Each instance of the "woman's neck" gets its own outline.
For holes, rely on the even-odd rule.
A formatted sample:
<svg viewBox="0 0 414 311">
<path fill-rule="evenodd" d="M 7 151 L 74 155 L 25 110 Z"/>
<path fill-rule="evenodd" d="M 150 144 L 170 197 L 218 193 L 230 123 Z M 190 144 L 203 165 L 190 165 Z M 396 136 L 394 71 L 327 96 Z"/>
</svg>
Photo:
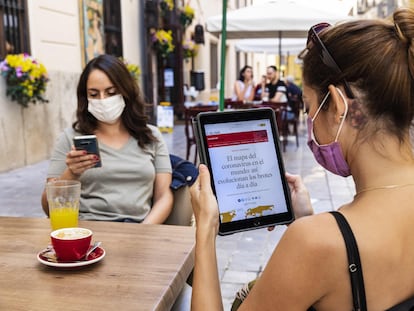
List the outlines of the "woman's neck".
<svg viewBox="0 0 414 311">
<path fill-rule="evenodd" d="M 349 154 L 347 159 L 351 169 L 352 175 L 354 179 L 357 193 L 367 189 L 382 187 L 387 186 L 400 185 L 414 183 L 414 151 L 412 146 L 408 139 L 401 143 L 396 138 L 389 135 L 379 135 L 372 141 L 362 143 Z"/>
</svg>

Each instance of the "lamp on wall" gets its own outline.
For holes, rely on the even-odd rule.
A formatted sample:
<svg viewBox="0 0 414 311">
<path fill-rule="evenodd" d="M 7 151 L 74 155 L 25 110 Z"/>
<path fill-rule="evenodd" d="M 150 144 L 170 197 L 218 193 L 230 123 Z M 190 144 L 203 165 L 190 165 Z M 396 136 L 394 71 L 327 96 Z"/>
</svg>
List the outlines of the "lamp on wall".
<svg viewBox="0 0 414 311">
<path fill-rule="evenodd" d="M 204 30 L 202 25 L 201 24 L 197 24 L 195 27 L 194 32 L 194 42 L 197 44 L 203 44 L 205 43 L 204 38 Z"/>
</svg>

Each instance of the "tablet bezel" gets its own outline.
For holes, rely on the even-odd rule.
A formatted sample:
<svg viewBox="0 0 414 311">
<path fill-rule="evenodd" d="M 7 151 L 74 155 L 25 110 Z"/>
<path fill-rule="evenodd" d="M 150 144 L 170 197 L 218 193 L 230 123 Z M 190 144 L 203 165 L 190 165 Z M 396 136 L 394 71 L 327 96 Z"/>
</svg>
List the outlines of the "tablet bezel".
<svg viewBox="0 0 414 311">
<path fill-rule="evenodd" d="M 205 129 L 205 124 L 211 124 L 235 122 L 266 119 L 270 121 L 278 165 L 280 173 L 284 196 L 287 208 L 287 212 L 234 221 L 222 223 L 220 218 L 219 234 L 224 235 L 271 226 L 291 223 L 294 219 L 294 215 L 291 203 L 290 189 L 285 178 L 285 170 L 281 152 L 280 143 L 276 120 L 274 111 L 270 108 L 255 108 L 250 109 L 216 112 L 200 112 L 193 121 L 195 129 L 197 145 L 199 151 L 200 161 L 208 166 L 211 174 L 211 185 L 214 193 L 216 194 L 214 182 L 214 175 L 212 171 L 210 157 L 207 148 L 207 143 Z"/>
</svg>

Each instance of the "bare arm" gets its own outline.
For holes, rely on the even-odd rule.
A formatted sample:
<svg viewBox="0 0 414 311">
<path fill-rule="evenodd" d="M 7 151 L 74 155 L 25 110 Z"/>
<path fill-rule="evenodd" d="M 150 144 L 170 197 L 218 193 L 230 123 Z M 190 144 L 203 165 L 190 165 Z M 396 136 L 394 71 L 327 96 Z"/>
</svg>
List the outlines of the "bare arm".
<svg viewBox="0 0 414 311">
<path fill-rule="evenodd" d="M 275 102 L 281 102 L 281 99 L 284 94 L 283 92 L 276 92 L 274 97 L 271 99 L 270 100 L 270 101 Z"/>
<path fill-rule="evenodd" d="M 155 179 L 154 185 L 153 204 L 151 211 L 144 220 L 143 223 L 148 224 L 161 224 L 165 222 L 171 212 L 173 204 L 173 196 L 172 192 L 170 188 L 172 177 L 171 173 L 157 173 Z"/>
<path fill-rule="evenodd" d="M 246 91 L 250 86 L 250 90 L 251 89 L 249 97 L 247 99 L 248 101 L 252 101 L 254 99 L 255 95 L 255 86 L 253 81 L 252 81 L 247 85 L 245 87 Z"/>
<path fill-rule="evenodd" d="M 195 260 L 192 297 L 191 308 L 194 311 L 208 311 L 213 310 L 218 311 L 223 310 L 221 292 L 218 273 L 216 253 L 216 237 L 218 232 L 219 220 L 218 207 L 210 185 L 210 176 L 207 167 L 201 163 L 199 170 L 200 175 L 197 180 L 190 189 L 192 204 L 197 225 L 196 232 L 196 237 Z"/>
<path fill-rule="evenodd" d="M 72 150 L 67 153 L 65 162 L 67 166 L 61 175 L 57 178 L 48 178 L 46 182 L 57 179 L 64 180 L 79 180 L 79 177 L 88 169 L 93 167 L 99 160 L 95 155 L 89 154 L 82 150 L 76 150 L 72 145 Z M 42 193 L 41 200 L 42 208 L 46 215 L 49 215 L 49 211 L 46 193 L 46 187 Z"/>
</svg>

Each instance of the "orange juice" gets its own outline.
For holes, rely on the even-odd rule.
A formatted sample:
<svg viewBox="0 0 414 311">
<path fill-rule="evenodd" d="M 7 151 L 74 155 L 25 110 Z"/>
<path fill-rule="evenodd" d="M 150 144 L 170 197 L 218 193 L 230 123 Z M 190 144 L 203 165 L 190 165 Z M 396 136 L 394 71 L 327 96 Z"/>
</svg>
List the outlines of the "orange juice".
<svg viewBox="0 0 414 311">
<path fill-rule="evenodd" d="M 49 214 L 51 222 L 52 230 L 61 229 L 59 228 L 77 227 L 78 225 L 78 206 L 71 206 L 69 207 L 65 207 L 51 208 Z"/>
</svg>

